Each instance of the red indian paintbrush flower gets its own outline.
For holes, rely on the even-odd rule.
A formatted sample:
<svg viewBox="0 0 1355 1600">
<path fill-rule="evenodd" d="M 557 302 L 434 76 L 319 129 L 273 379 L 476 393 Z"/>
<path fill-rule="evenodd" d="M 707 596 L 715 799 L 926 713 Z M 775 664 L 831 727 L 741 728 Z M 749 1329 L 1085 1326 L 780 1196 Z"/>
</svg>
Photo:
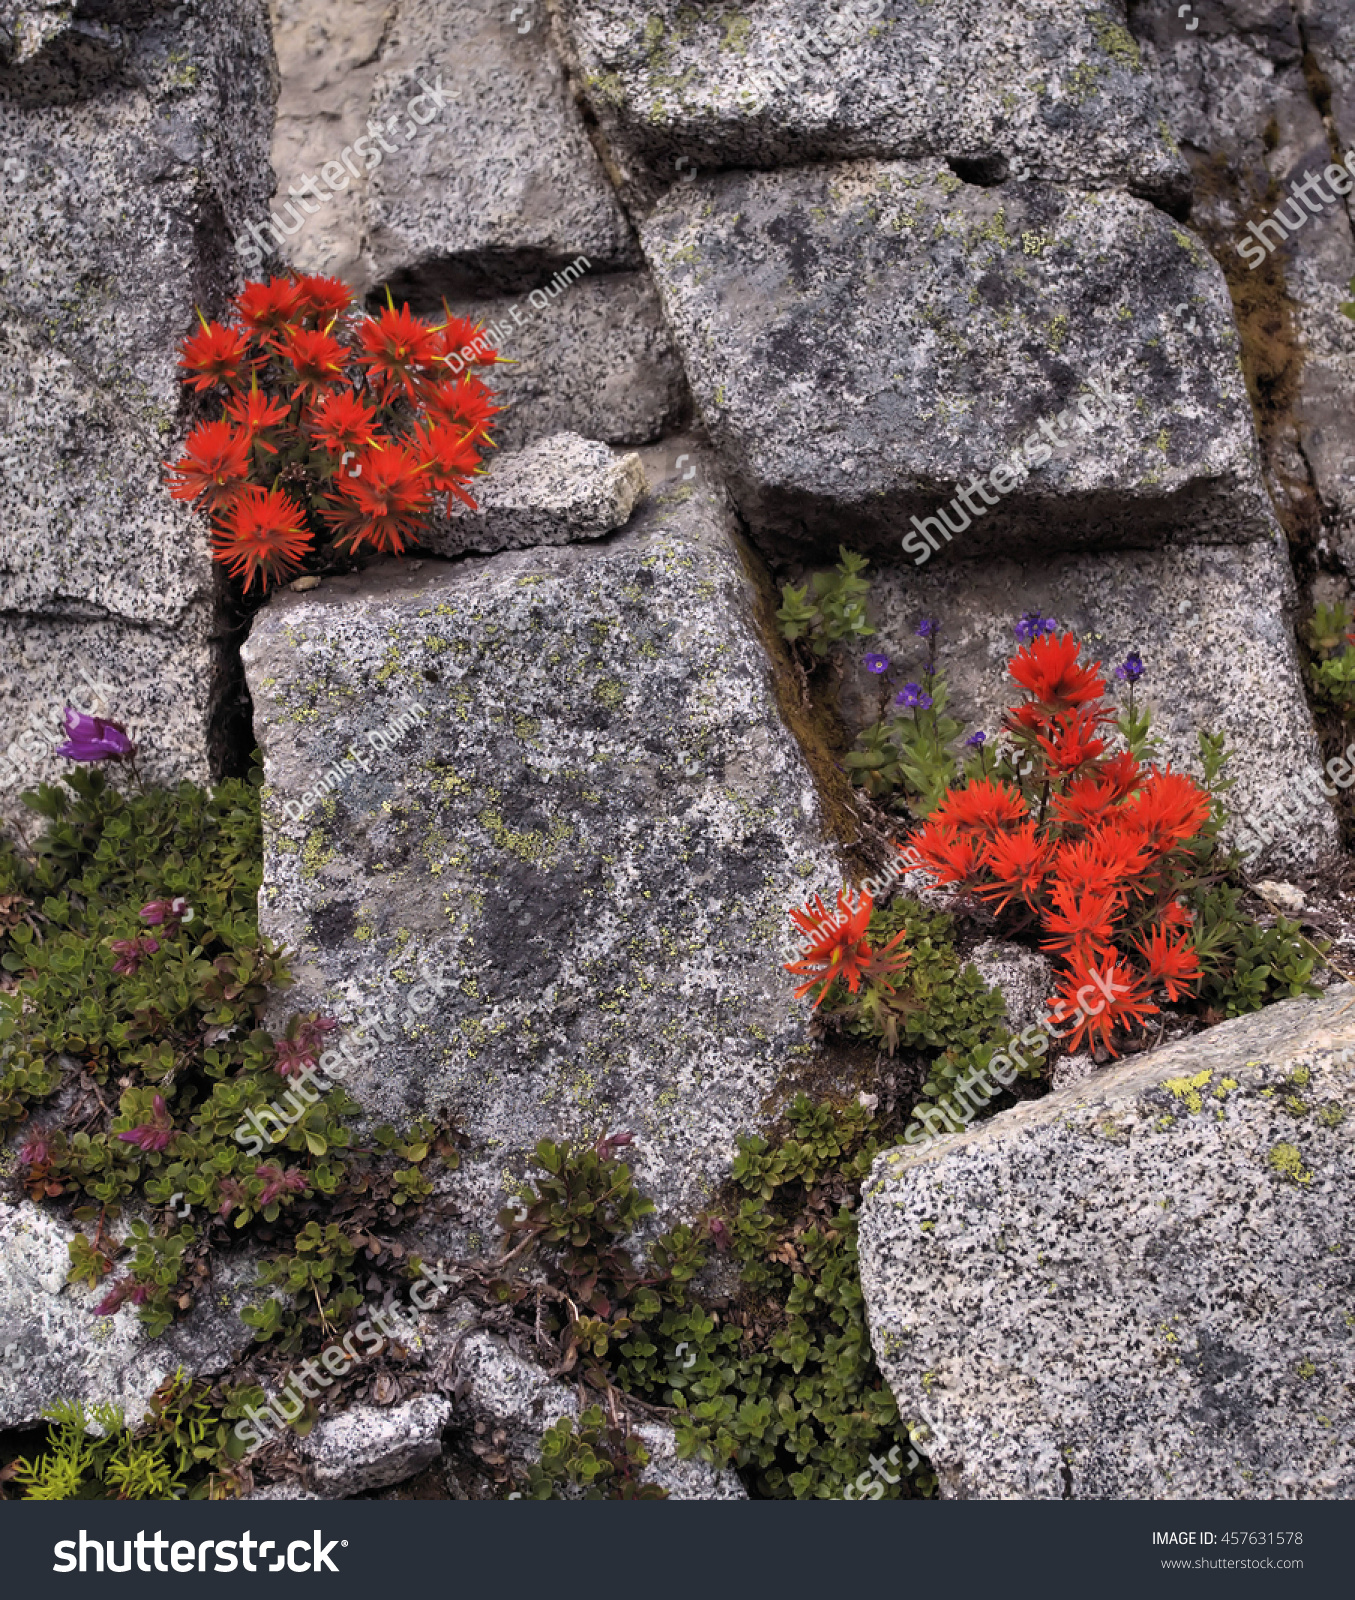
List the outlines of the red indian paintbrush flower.
<svg viewBox="0 0 1355 1600">
<path fill-rule="evenodd" d="M 342 391 L 322 398 L 311 411 L 309 422 L 313 440 L 331 453 L 360 449 L 373 443 L 377 435 L 376 411 L 350 392 Z"/>
<path fill-rule="evenodd" d="M 273 277 L 269 283 L 248 283 L 236 298 L 236 305 L 245 328 L 256 334 L 272 334 L 296 322 L 302 314 L 306 299 L 297 281 L 287 277 Z"/>
<path fill-rule="evenodd" d="M 919 863 L 931 872 L 938 885 L 967 885 L 975 879 L 983 862 L 985 841 L 977 833 L 963 831 L 957 826 L 942 824 L 929 819 L 911 841 Z"/>
<path fill-rule="evenodd" d="M 1104 694 L 1106 685 L 1093 666 L 1079 664 L 1079 647 L 1071 632 L 1059 638 L 1051 634 L 1044 635 L 1018 652 L 1009 665 L 1010 676 L 1044 705 L 1061 709 L 1096 699 Z"/>
<path fill-rule="evenodd" d="M 872 897 L 863 891 L 854 910 L 845 891 L 839 891 L 836 916 L 827 911 L 819 895 L 802 909 L 790 909 L 789 914 L 799 931 L 807 936 L 811 944 L 798 961 L 784 964 L 786 970 L 807 980 L 794 991 L 797 1000 L 821 985 L 814 1006 L 816 1010 L 839 977 L 845 981 L 852 995 L 858 992 L 862 978 L 879 979 L 901 971 L 909 959 L 908 954 L 890 955 L 905 935 L 901 932 L 878 952 L 873 952 L 865 936 L 873 909 Z"/>
<path fill-rule="evenodd" d="M 431 487 L 417 457 L 406 447 L 393 445 L 371 449 L 359 457 L 360 474 L 355 478 L 341 476 L 334 481 L 339 497 L 328 500 L 322 514 L 337 536 L 336 543 L 354 548 L 364 543 L 386 554 L 399 554 L 423 524 L 431 505 Z"/>
<path fill-rule="evenodd" d="M 1198 955 L 1188 938 L 1177 936 L 1167 928 L 1161 926 L 1151 929 L 1147 937 L 1134 941 L 1142 959 L 1146 978 L 1151 983 L 1160 983 L 1166 990 L 1168 999 L 1174 1002 L 1183 995 L 1193 994 L 1201 977 Z"/>
<path fill-rule="evenodd" d="M 480 458 L 476 446 L 449 425 L 443 424 L 432 427 L 418 438 L 418 446 L 424 463 L 428 470 L 428 481 L 433 487 L 453 494 L 474 511 L 477 504 L 461 486 L 480 468 Z"/>
<path fill-rule="evenodd" d="M 432 374 L 442 351 L 439 332 L 415 317 L 405 305 L 398 313 L 390 306 L 364 322 L 357 333 L 363 353 L 358 358 L 366 368 L 383 400 L 401 392 L 412 399 L 418 394 L 418 380 L 425 374 Z"/>
<path fill-rule="evenodd" d="M 185 380 L 194 389 L 200 392 L 210 389 L 220 382 L 234 388 L 240 383 L 248 358 L 248 344 L 243 334 L 236 330 L 202 319 L 202 327 L 199 332 L 185 339 L 182 344 L 182 357 L 179 363 L 191 376 Z"/>
<path fill-rule="evenodd" d="M 290 361 L 298 381 L 292 396 L 304 393 L 314 396 L 326 394 L 342 382 L 349 353 L 346 347 L 327 330 L 310 330 L 302 328 L 287 328 L 281 336 L 281 349 Z"/>
<path fill-rule="evenodd" d="M 284 404 L 265 395 L 257 389 L 257 379 L 248 393 L 238 395 L 226 404 L 226 414 L 241 427 L 247 442 L 256 442 L 272 454 L 277 454 L 277 447 L 262 436 L 263 432 L 285 423 L 289 415 L 289 408 Z"/>
<path fill-rule="evenodd" d="M 231 507 L 246 485 L 249 462 L 249 438 L 224 421 L 202 423 L 189 434 L 183 457 L 171 466 L 171 497 L 178 499 L 202 499 L 206 510 L 214 512 Z"/>
<path fill-rule="evenodd" d="M 321 326 L 327 326 L 353 306 L 353 295 L 348 286 L 338 278 L 314 275 L 304 275 L 297 280 L 301 315 L 315 318 Z"/>
<path fill-rule="evenodd" d="M 1069 1051 L 1076 1051 L 1084 1041 L 1101 1045 L 1112 1055 L 1118 1055 L 1111 1044 L 1111 1036 L 1117 1028 L 1138 1028 L 1148 1014 L 1157 1013 L 1159 1008 L 1148 1000 L 1140 973 L 1121 960 L 1099 969 L 1099 983 L 1085 966 L 1073 960 L 1058 992 L 1065 1018 L 1082 1012 L 1082 1020 L 1069 1032 L 1068 1041 Z M 1107 987 L 1114 998 L 1106 999 Z"/>
<path fill-rule="evenodd" d="M 470 363 L 474 365 L 493 365 L 501 359 L 495 348 L 489 346 L 483 335 L 483 326 L 470 318 L 454 316 L 448 312 L 444 301 L 444 323 L 441 330 L 441 353 L 444 358 L 457 357 L 463 361 L 467 358 L 461 353 L 468 350 Z"/>
<path fill-rule="evenodd" d="M 257 578 L 265 589 L 269 582 L 276 582 L 301 562 L 308 550 L 310 538 L 301 509 L 282 491 L 248 486 L 213 536 L 214 557 L 223 563 L 234 577 L 244 577 L 246 593 Z"/>
<path fill-rule="evenodd" d="M 465 374 L 459 379 L 443 378 L 427 385 L 423 393 L 424 404 L 435 417 L 457 427 L 469 437 L 484 432 L 493 417 L 504 408 L 493 405 L 491 393 L 474 374 Z"/>
<path fill-rule="evenodd" d="M 172 495 L 196 502 L 213 517 L 213 557 L 249 587 L 266 589 L 311 549 L 324 562 L 334 547 L 349 557 L 360 549 L 398 555 L 424 530 L 434 509 L 453 497 L 474 508 L 468 489 L 501 409 L 483 383 L 469 373 L 454 381 L 443 364 L 457 340 L 480 341 L 473 358 L 481 366 L 501 360 L 471 319 L 451 318 L 434 326 L 392 303 L 375 317 L 357 316 L 350 290 L 336 278 L 292 273 L 245 286 L 235 300 L 230 326 L 206 323 L 184 343 L 184 382 L 200 392 L 225 384 L 222 415 L 192 431 L 182 458 L 168 467 Z"/>
</svg>

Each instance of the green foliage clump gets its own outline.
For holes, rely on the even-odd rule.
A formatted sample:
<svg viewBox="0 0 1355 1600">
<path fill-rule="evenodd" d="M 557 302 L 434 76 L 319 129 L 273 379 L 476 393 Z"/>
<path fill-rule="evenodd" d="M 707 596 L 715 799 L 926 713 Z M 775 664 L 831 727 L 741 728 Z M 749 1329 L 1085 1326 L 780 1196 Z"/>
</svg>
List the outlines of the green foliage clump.
<svg viewBox="0 0 1355 1600">
<path fill-rule="evenodd" d="M 348 1118 L 359 1108 L 339 1086 L 300 1097 L 281 1068 L 318 1055 L 324 1025 L 294 1016 L 280 1042 L 258 1024 L 266 1000 L 291 980 L 284 953 L 258 934 L 257 901 L 263 866 L 258 774 L 204 791 L 191 785 L 124 795 L 99 771 L 73 770 L 60 787 L 42 786 L 24 802 L 47 823 L 27 849 L 0 848 L 0 961 L 18 985 L 0 997 L 0 1131 L 9 1133 L 63 1086 L 73 1107 L 60 1125 L 29 1136 L 22 1152 L 24 1183 L 32 1199 L 73 1201 L 73 1220 L 95 1225 L 72 1243 L 70 1280 L 97 1285 L 121 1269 L 101 1307 L 109 1314 L 130 1301 L 153 1336 L 193 1303 L 194 1266 L 208 1247 L 260 1222 L 284 1239 L 283 1260 L 264 1269 L 263 1282 L 291 1295 L 254 1314 L 257 1336 L 299 1338 L 356 1303 L 351 1248 L 330 1228 L 321 1234 L 314 1213 L 388 1219 L 430 1187 L 416 1165 L 427 1156 L 432 1126 L 423 1126 L 403 1145 L 392 1129 L 379 1131 L 376 1152 L 352 1153 Z M 134 1220 L 120 1241 L 113 1228 L 132 1202 L 165 1209 L 163 1221 Z M 270 1132 L 272 1149 L 235 1137 L 253 1112 Z"/>
<path fill-rule="evenodd" d="M 606 1141 L 589 1153 L 551 1145 L 537 1152 L 552 1194 L 533 1193 L 524 1215 L 503 1213 L 509 1246 L 547 1242 L 544 1211 L 565 1202 L 572 1225 L 557 1213 L 550 1225 L 574 1310 L 556 1319 L 568 1363 L 579 1361 L 585 1382 L 667 1407 L 681 1456 L 738 1468 L 755 1494 L 767 1498 L 840 1498 L 868 1466 L 870 1455 L 908 1449 L 908 1432 L 872 1357 L 860 1285 L 854 1208 L 860 1184 L 880 1147 L 862 1106 L 814 1105 L 802 1094 L 788 1111 L 788 1135 L 774 1144 L 760 1137 L 741 1139 L 726 1213 L 670 1231 L 652 1246 L 644 1269 L 634 1267 L 618 1241 L 627 1224 L 641 1215 L 630 1174 Z M 736 1269 L 740 1288 L 732 1300 L 692 1288 L 713 1247 Z M 892 1498 L 929 1492 L 933 1483 L 925 1468 L 888 1489 Z M 504 1284 L 504 1299 L 528 1300 L 532 1286 Z"/>
<path fill-rule="evenodd" d="M 817 660 L 825 660 L 835 644 L 855 642 L 870 637 L 874 631 L 866 617 L 866 600 L 870 585 L 861 575 L 870 563 L 865 558 L 840 546 L 840 559 L 834 570 L 813 574 L 808 585 L 797 588 L 788 584 L 783 586 L 783 604 L 776 613 L 782 635 L 792 645 L 805 644 Z"/>
<path fill-rule="evenodd" d="M 1302 932 L 1298 923 L 1279 915 L 1271 928 L 1260 927 L 1242 905 L 1242 890 L 1222 883 L 1193 891 L 1187 898 L 1195 915 L 1194 936 L 1202 970 L 1201 1001 L 1225 1019 L 1246 1014 L 1276 1000 L 1319 995 L 1321 991 L 1312 981 L 1314 958 L 1330 949 L 1329 942 L 1311 943 Z"/>
<path fill-rule="evenodd" d="M 1355 717 L 1355 635 L 1350 631 L 1355 625 L 1345 605 L 1320 603 L 1307 627 L 1308 641 L 1317 658 L 1308 667 L 1309 678 L 1318 699 L 1343 719 Z"/>
<path fill-rule="evenodd" d="M 608 1422 L 600 1405 L 593 1405 L 583 1412 L 576 1427 L 573 1418 L 562 1417 L 543 1434 L 540 1461 L 528 1467 L 526 1493 L 519 1497 L 531 1499 L 638 1500 L 667 1499 L 667 1491 L 656 1484 L 643 1482 L 641 1474 L 649 1459 L 641 1440 L 616 1422 Z"/>
<path fill-rule="evenodd" d="M 881 717 L 859 734 L 855 749 L 844 758 L 852 781 L 873 799 L 897 811 L 908 811 L 923 818 L 936 808 L 960 772 L 960 764 L 950 747 L 963 729 L 963 723 L 945 714 L 949 692 L 944 673 L 937 672 L 926 680 L 931 706 L 881 708 Z M 883 693 L 887 702 L 892 684 Z"/>
<path fill-rule="evenodd" d="M 49 1423 L 47 1440 L 34 1459 L 20 1458 L 6 1472 L 30 1500 L 115 1500 L 222 1499 L 235 1494 L 237 1485 L 233 1469 L 245 1450 L 227 1424 L 232 1409 L 212 1403 L 210 1385 L 185 1378 L 182 1370 L 164 1382 L 151 1398 L 147 1417 L 136 1427 L 127 1427 L 120 1406 L 58 1401 L 43 1412 Z"/>
</svg>

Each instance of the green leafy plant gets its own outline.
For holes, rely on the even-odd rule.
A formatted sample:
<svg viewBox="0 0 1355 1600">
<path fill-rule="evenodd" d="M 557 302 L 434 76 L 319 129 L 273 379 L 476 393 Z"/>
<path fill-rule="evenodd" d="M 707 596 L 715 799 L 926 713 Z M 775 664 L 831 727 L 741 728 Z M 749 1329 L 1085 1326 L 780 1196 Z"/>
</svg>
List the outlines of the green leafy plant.
<svg viewBox="0 0 1355 1600">
<path fill-rule="evenodd" d="M 879 717 L 858 735 L 855 749 L 846 756 L 844 763 L 853 782 L 880 804 L 924 818 L 940 801 L 949 785 L 955 781 L 960 763 L 950 747 L 964 726 L 946 713 L 949 691 L 944 672 L 938 667 L 939 622 L 924 616 L 915 632 L 928 641 L 928 660 L 920 671 L 921 682 L 909 682 L 898 688 L 890 661 L 882 655 L 866 655 L 862 664 L 879 682 Z M 982 735 L 969 748 L 980 747 L 980 753 L 972 759 L 982 765 Z"/>
<path fill-rule="evenodd" d="M 866 617 L 866 599 L 869 593 L 869 581 L 862 576 L 869 561 L 842 546 L 838 564 L 832 571 L 814 573 L 806 586 L 783 585 L 783 603 L 776 614 L 783 637 L 793 645 L 804 645 L 818 661 L 826 659 L 835 644 L 854 642 L 871 636 L 874 631 Z"/>
<path fill-rule="evenodd" d="M 576 1426 L 573 1418 L 564 1416 L 546 1430 L 542 1438 L 540 1461 L 528 1467 L 524 1499 L 642 1500 L 667 1499 L 667 1491 L 658 1485 L 644 1482 L 641 1475 L 650 1458 L 641 1441 L 618 1422 L 608 1422 L 600 1404 L 585 1409 Z"/>
<path fill-rule="evenodd" d="M 537 1153 L 545 1184 L 530 1194 L 525 1217 L 505 1212 L 511 1251 L 537 1245 L 569 1288 L 546 1321 L 587 1383 L 668 1408 L 681 1455 L 739 1469 L 755 1494 L 772 1498 L 839 1498 L 868 1466 L 871 1454 L 908 1453 L 908 1431 L 873 1360 L 859 1279 L 854 1208 L 862 1180 L 880 1147 L 863 1106 L 817 1105 L 800 1095 L 787 1113 L 787 1134 L 775 1142 L 759 1137 L 741 1139 L 726 1206 L 657 1239 L 643 1268 L 635 1267 L 618 1240 L 625 1224 L 648 1212 L 612 1142 L 589 1150 L 558 1146 Z M 712 1251 L 728 1259 L 740 1285 L 732 1297 L 693 1288 Z M 928 1493 L 935 1483 L 925 1465 L 886 1491 L 894 1497 Z M 502 1283 L 504 1300 L 534 1305 L 531 1283 Z"/>
<path fill-rule="evenodd" d="M 1308 641 L 1317 658 L 1307 668 L 1316 697 L 1344 719 L 1355 717 L 1355 634 L 1351 630 L 1355 624 L 1345 606 L 1320 603 L 1307 626 Z"/>
<path fill-rule="evenodd" d="M 211 1385 L 187 1379 L 181 1370 L 162 1384 L 150 1400 L 147 1417 L 136 1427 L 126 1425 L 121 1407 L 59 1400 L 42 1413 L 50 1422 L 46 1442 L 34 1458 L 18 1458 L 5 1473 L 32 1500 L 108 1500 L 223 1499 L 234 1495 L 238 1487 L 235 1467 L 244 1450 L 229 1429 L 225 1409 L 213 1403 Z"/>
<path fill-rule="evenodd" d="M 421 1168 L 438 1134 L 424 1123 L 409 1137 L 378 1129 L 373 1148 L 354 1151 L 348 1119 L 359 1109 L 339 1086 L 296 1096 L 305 1070 L 314 1068 L 331 1021 L 294 1016 L 277 1039 L 258 1024 L 266 1000 L 290 981 L 285 954 L 258 935 L 257 912 L 262 856 L 258 774 L 204 791 L 190 785 L 123 795 L 100 771 L 73 770 L 63 783 L 23 797 L 46 826 L 33 842 L 0 848 L 0 961 L 17 986 L 0 996 L 0 1122 L 7 1131 L 32 1120 L 20 1153 L 23 1183 L 32 1199 L 66 1204 L 74 1221 L 88 1226 L 71 1244 L 71 1281 L 104 1286 L 101 1315 L 129 1304 L 154 1336 L 192 1306 L 204 1254 L 262 1223 L 283 1248 L 260 1279 L 275 1294 L 248 1315 L 258 1337 L 278 1336 L 294 1346 L 356 1306 L 353 1237 L 362 1239 L 369 1262 L 383 1257 L 372 1224 L 393 1220 L 432 1190 Z M 58 1125 L 44 1110 L 44 1102 L 64 1088 L 71 1108 Z M 118 1238 L 120 1218 L 133 1205 L 161 1210 L 161 1218 L 138 1216 Z M 236 1135 L 252 1126 L 265 1128 L 271 1149 Z M 437 1152 L 452 1166 L 456 1151 L 444 1137 Z"/>
<path fill-rule="evenodd" d="M 1243 891 L 1228 884 L 1218 884 L 1194 891 L 1188 899 L 1195 916 L 1194 934 L 1204 976 L 1200 995 L 1206 1006 L 1224 1019 L 1246 1014 L 1279 999 L 1318 995 L 1322 991 L 1311 982 L 1315 958 L 1330 948 L 1328 941 L 1312 944 L 1294 921 L 1278 915 L 1272 927 L 1262 928 L 1243 906 Z"/>
</svg>

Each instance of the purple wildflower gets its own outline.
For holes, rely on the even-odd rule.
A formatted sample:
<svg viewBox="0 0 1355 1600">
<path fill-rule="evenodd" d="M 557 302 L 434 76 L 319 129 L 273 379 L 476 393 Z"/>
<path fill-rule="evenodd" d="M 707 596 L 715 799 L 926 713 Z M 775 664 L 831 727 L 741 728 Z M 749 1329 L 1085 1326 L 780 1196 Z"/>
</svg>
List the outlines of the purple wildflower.
<svg viewBox="0 0 1355 1600">
<path fill-rule="evenodd" d="M 160 947 L 159 941 L 152 936 L 147 935 L 137 939 L 111 941 L 111 948 L 118 958 L 112 969 L 115 975 L 134 975 L 138 970 L 140 962 L 144 956 L 155 953 Z"/>
<path fill-rule="evenodd" d="M 968 737 L 964 742 L 965 746 L 969 748 L 980 749 L 986 742 L 986 733 L 982 731 L 978 731 Z"/>
<path fill-rule="evenodd" d="M 896 695 L 895 704 L 902 706 L 923 709 L 928 709 L 933 705 L 932 697 L 916 683 L 909 683 Z"/>
<path fill-rule="evenodd" d="M 1124 662 L 1115 668 L 1113 675 L 1119 681 L 1133 685 L 1143 676 L 1145 669 L 1141 657 L 1137 651 L 1132 651 L 1127 657 Z"/>
<path fill-rule="evenodd" d="M 862 658 L 862 664 L 869 673 L 876 675 L 882 674 L 889 668 L 889 657 L 877 654 L 868 654 Z"/>
<path fill-rule="evenodd" d="M 145 1153 L 164 1151 L 175 1132 L 163 1096 L 157 1093 L 153 1100 L 153 1121 L 118 1134 L 119 1140 L 137 1145 Z"/>
<path fill-rule="evenodd" d="M 920 621 L 915 631 L 917 636 L 927 638 L 933 635 L 939 626 L 938 620 L 924 616 Z"/>
<path fill-rule="evenodd" d="M 255 1176 L 265 1180 L 265 1186 L 258 1199 L 259 1206 L 266 1206 L 284 1192 L 303 1193 L 307 1191 L 306 1177 L 296 1169 L 290 1168 L 284 1170 L 272 1164 L 256 1166 Z"/>
<path fill-rule="evenodd" d="M 122 727 L 116 723 L 96 717 L 79 714 L 68 706 L 64 708 L 64 720 L 68 742 L 58 747 L 56 754 L 72 760 L 84 762 L 111 759 L 123 759 L 133 753 L 133 747 Z"/>
<path fill-rule="evenodd" d="M 1049 617 L 1042 617 L 1038 611 L 1025 612 L 1015 626 L 1015 635 L 1022 644 L 1029 645 L 1045 634 L 1051 633 L 1057 629 L 1056 619 Z"/>
<path fill-rule="evenodd" d="M 36 1134 L 24 1144 L 19 1153 L 19 1160 L 26 1165 L 38 1165 L 46 1163 L 49 1157 L 49 1150 L 44 1135 Z"/>
<path fill-rule="evenodd" d="M 151 925 L 169 924 L 172 932 L 180 923 L 187 923 L 193 919 L 194 913 L 192 908 L 184 897 L 177 897 L 172 900 L 155 900 L 142 907 L 139 914 L 142 920 Z"/>
<path fill-rule="evenodd" d="M 133 1280 L 129 1277 L 121 1280 L 113 1285 L 106 1297 L 94 1308 L 94 1315 L 113 1315 L 132 1293 L 134 1286 Z"/>
</svg>

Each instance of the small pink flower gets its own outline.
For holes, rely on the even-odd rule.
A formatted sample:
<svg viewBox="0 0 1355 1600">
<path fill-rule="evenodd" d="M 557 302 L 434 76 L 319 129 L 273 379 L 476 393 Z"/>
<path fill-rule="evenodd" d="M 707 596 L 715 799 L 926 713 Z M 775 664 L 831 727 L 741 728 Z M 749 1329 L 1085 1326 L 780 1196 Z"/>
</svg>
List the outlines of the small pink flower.
<svg viewBox="0 0 1355 1600">
<path fill-rule="evenodd" d="M 119 959 L 114 963 L 113 971 L 114 975 L 133 975 L 138 971 L 140 963 L 144 956 L 157 952 L 160 947 L 159 941 L 152 936 L 147 935 L 137 939 L 112 941 L 111 947 Z"/>
<path fill-rule="evenodd" d="M 20 1161 L 27 1165 L 37 1165 L 45 1163 L 49 1157 L 49 1149 L 44 1136 L 36 1133 L 21 1149 L 19 1155 Z"/>
<path fill-rule="evenodd" d="M 154 1116 L 152 1122 L 118 1133 L 118 1138 L 122 1141 L 134 1144 L 147 1153 L 163 1151 L 167 1146 L 175 1131 L 169 1117 L 166 1102 L 158 1092 L 153 1099 Z"/>
<path fill-rule="evenodd" d="M 177 897 L 172 900 L 155 900 L 142 907 L 139 914 L 143 921 L 151 925 L 168 925 L 170 931 L 176 931 L 180 923 L 186 923 L 192 920 L 194 913 L 192 908 L 184 897 Z"/>
<path fill-rule="evenodd" d="M 284 1192 L 302 1193 L 309 1192 L 305 1176 L 296 1169 L 289 1168 L 285 1171 L 274 1165 L 262 1165 L 256 1168 L 255 1176 L 265 1180 L 265 1187 L 259 1197 L 258 1204 L 264 1207 Z"/>
<path fill-rule="evenodd" d="M 132 1292 L 133 1282 L 129 1277 L 114 1284 L 107 1295 L 94 1309 L 95 1315 L 114 1315 Z"/>
</svg>

